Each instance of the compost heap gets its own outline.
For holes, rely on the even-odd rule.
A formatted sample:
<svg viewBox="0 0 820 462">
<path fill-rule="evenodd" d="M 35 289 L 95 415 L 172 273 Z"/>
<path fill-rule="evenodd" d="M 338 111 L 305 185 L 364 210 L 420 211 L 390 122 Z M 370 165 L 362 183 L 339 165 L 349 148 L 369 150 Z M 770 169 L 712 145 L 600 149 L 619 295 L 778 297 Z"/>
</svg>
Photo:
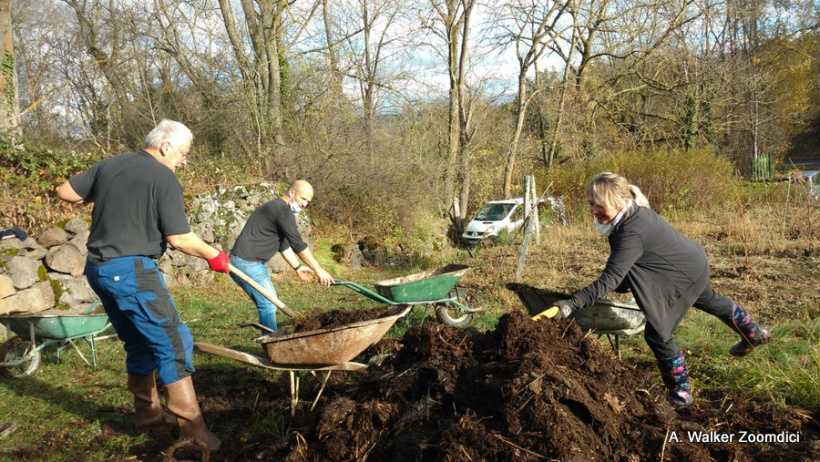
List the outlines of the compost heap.
<svg viewBox="0 0 820 462">
<path fill-rule="evenodd" d="M 389 460 L 393 461 L 476 460 L 660 460 L 756 460 L 776 455 L 784 460 L 817 460 L 820 455 L 816 425 L 806 413 L 781 409 L 772 404 L 736 403 L 732 409 L 691 408 L 675 413 L 664 400 L 665 391 L 655 374 L 623 364 L 593 336 L 586 335 L 570 321 L 532 321 L 525 313 L 513 312 L 501 317 L 496 328 L 483 334 L 473 329 L 457 329 L 434 323 L 412 328 L 394 347 L 395 354 L 378 366 L 372 366 L 368 376 L 323 402 L 302 439 L 288 449 L 287 460 Z M 803 432 L 800 443 L 761 445 L 716 442 L 707 444 L 688 441 L 687 432 L 738 433 L 742 430 L 755 433 Z M 676 433 L 681 442 L 668 442 L 670 434 Z"/>
</svg>

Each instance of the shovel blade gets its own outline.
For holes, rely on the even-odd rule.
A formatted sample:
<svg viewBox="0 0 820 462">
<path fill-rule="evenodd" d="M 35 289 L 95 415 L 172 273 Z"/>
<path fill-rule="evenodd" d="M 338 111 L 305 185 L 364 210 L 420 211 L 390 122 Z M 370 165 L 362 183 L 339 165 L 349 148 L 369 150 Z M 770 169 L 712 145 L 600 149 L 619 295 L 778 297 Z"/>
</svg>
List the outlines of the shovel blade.
<svg viewBox="0 0 820 462">
<path fill-rule="evenodd" d="M 554 306 L 532 317 L 533 321 L 538 321 L 542 319 L 550 319 L 555 317 L 558 313 L 559 309 L 557 306 Z"/>
</svg>

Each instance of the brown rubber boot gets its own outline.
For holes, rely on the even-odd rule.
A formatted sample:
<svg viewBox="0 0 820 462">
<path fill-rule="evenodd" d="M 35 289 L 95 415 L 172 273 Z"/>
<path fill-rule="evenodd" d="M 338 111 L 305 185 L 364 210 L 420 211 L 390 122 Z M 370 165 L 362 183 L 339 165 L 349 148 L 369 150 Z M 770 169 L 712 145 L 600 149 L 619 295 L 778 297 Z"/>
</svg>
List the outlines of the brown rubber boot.
<svg viewBox="0 0 820 462">
<path fill-rule="evenodd" d="M 169 411 L 176 415 L 180 430 L 180 439 L 193 440 L 205 446 L 212 452 L 218 451 L 222 442 L 207 429 L 196 396 L 191 377 L 190 376 L 165 386 L 167 398 L 167 407 Z"/>
<path fill-rule="evenodd" d="M 128 389 L 134 396 L 134 406 L 136 413 L 136 428 L 138 432 L 154 427 L 167 425 L 175 427 L 178 426 L 176 416 L 165 411 L 161 406 L 156 386 L 155 377 L 153 374 L 144 376 L 128 374 Z"/>
</svg>

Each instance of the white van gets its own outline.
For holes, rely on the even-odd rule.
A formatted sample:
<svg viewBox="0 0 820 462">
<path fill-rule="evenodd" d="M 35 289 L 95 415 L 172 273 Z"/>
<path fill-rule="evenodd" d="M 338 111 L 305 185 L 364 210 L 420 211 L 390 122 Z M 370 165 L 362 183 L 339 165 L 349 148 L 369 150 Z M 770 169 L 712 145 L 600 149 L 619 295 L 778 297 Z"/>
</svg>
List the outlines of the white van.
<svg viewBox="0 0 820 462">
<path fill-rule="evenodd" d="M 523 198 L 489 201 L 468 224 L 462 236 L 462 242 L 466 245 L 472 246 L 477 244 L 482 240 L 488 237 L 497 236 L 500 230 L 505 229 L 509 231 L 514 230 L 523 224 L 524 216 Z"/>
<path fill-rule="evenodd" d="M 497 236 L 502 229 L 513 231 L 524 224 L 524 202 L 523 197 L 505 200 L 489 201 L 468 224 L 461 237 L 462 243 L 468 246 L 476 245 L 482 240 L 489 237 Z M 556 221 L 564 225 L 567 223 L 563 201 L 559 198 L 547 195 L 546 200 L 539 201 L 539 213 L 543 213 L 543 207 L 549 204 Z"/>
</svg>

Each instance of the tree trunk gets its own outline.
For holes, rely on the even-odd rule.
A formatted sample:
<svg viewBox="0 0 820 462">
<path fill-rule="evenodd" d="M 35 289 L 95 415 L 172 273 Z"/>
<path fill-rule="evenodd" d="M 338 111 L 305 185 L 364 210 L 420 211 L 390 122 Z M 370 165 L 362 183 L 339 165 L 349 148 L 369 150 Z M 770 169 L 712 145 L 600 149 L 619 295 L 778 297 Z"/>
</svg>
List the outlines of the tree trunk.
<svg viewBox="0 0 820 462">
<path fill-rule="evenodd" d="M 0 75 L 0 90 L 2 94 L 2 104 L 0 104 L 0 129 L 4 132 L 15 132 L 19 125 L 19 112 L 18 86 L 15 57 L 12 37 L 11 4 L 11 0 L 0 0 L 0 31 L 3 41 L 2 71 Z"/>
<path fill-rule="evenodd" d="M 322 0 L 323 26 L 324 24 L 325 34 L 328 46 L 328 56 L 330 76 L 329 77 L 329 92 L 334 100 L 343 98 L 343 83 L 342 74 L 340 68 L 340 61 L 338 48 L 333 33 L 333 22 L 329 5 L 327 0 Z"/>
<path fill-rule="evenodd" d="M 252 52 L 248 53 L 238 33 L 236 17 L 229 0 L 218 0 L 223 19 L 242 77 L 244 88 L 253 104 L 257 147 L 261 155 L 269 148 L 285 144 L 281 131 L 282 123 L 281 109 L 282 89 L 280 58 L 281 32 L 281 5 L 277 1 L 265 0 L 241 0 L 243 15 L 251 44 Z"/>
<path fill-rule="evenodd" d="M 527 107 L 526 82 L 526 73 L 530 67 L 524 66 L 522 70 L 519 74 L 518 83 L 518 102 L 517 106 L 518 114 L 516 122 L 514 135 L 507 156 L 505 168 L 505 173 L 503 189 L 504 198 L 511 198 L 511 190 L 512 176 L 516 159 L 520 137 L 523 129 L 525 114 Z"/>
</svg>

